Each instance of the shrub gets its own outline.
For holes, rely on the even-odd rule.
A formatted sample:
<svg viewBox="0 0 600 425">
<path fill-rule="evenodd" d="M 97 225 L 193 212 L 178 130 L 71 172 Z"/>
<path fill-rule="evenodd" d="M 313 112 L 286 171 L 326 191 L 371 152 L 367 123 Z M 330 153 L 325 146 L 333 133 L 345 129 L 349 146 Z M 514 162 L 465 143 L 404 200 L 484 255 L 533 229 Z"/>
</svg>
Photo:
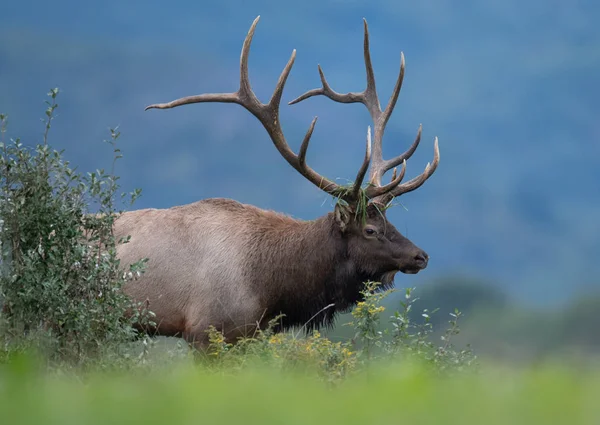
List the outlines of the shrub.
<svg viewBox="0 0 600 425">
<path fill-rule="evenodd" d="M 114 154 L 111 172 L 100 170 L 82 175 L 70 168 L 60 152 L 50 149 L 48 136 L 57 106 L 58 89 L 52 89 L 48 95 L 43 142 L 32 148 L 25 147 L 19 139 L 6 141 L 7 117 L 0 114 L 1 129 L 0 160 L 0 234 L 2 270 L 0 274 L 1 340 L 6 351 L 16 350 L 19 346 L 36 347 L 51 360 L 83 365 L 110 352 L 116 353 L 124 343 L 135 339 L 137 335 L 132 323 L 148 321 L 152 315 L 144 306 L 132 302 L 120 289 L 124 284 L 142 273 L 145 259 L 127 267 L 122 267 L 116 255 L 116 245 L 127 241 L 116 241 L 113 232 L 113 223 L 120 213 L 116 208 L 114 198 L 119 188 L 118 178 L 114 173 L 115 163 L 121 156 L 117 143 L 120 133 L 112 128 L 109 141 Z M 136 190 L 128 195 L 132 204 L 141 192 Z"/>
</svg>

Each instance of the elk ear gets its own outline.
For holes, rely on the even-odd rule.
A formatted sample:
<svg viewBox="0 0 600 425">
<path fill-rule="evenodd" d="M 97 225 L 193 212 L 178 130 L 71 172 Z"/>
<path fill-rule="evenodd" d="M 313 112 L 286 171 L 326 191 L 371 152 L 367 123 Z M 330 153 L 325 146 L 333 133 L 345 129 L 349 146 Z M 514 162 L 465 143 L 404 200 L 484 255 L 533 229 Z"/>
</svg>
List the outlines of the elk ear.
<svg viewBox="0 0 600 425">
<path fill-rule="evenodd" d="M 334 215 L 336 223 L 338 224 L 342 232 L 346 230 L 348 225 L 350 222 L 352 215 L 351 207 L 344 205 L 340 203 L 336 203 L 334 211 Z"/>
</svg>

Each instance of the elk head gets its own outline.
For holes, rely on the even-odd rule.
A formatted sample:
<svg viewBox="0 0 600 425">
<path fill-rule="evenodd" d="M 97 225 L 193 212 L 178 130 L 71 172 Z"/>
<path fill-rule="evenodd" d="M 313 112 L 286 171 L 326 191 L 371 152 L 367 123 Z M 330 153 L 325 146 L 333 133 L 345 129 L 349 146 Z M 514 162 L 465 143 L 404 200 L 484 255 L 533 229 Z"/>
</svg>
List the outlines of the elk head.
<svg viewBox="0 0 600 425">
<path fill-rule="evenodd" d="M 405 61 L 402 52 L 400 71 L 391 97 L 385 109 L 381 110 L 370 55 L 368 25 L 364 19 L 364 57 L 367 80 L 366 88 L 363 92 L 342 94 L 335 92 L 329 85 L 320 66 L 318 66 L 322 87 L 308 91 L 288 104 L 294 104 L 313 96 L 322 95 L 336 102 L 345 103 L 363 103 L 369 112 L 374 124 L 373 139 L 370 127 L 367 132 L 365 156 L 352 187 L 343 187 L 321 175 L 306 164 L 306 153 L 317 119 L 313 118 L 297 155 L 289 147 L 282 130 L 279 118 L 279 108 L 284 86 L 295 60 L 295 49 L 281 74 L 270 100 L 265 104 L 260 102 L 251 88 L 248 71 L 248 60 L 251 43 L 260 15 L 254 21 L 244 41 L 240 61 L 240 84 L 237 92 L 201 94 L 182 98 L 166 103 L 149 105 L 146 109 L 166 109 L 188 104 L 210 102 L 235 103 L 242 106 L 251 113 L 261 122 L 279 153 L 298 172 L 317 187 L 338 199 L 332 216 L 341 237 L 346 242 L 347 254 L 365 276 L 379 276 L 382 283 L 391 283 L 395 272 L 416 273 L 427 266 L 429 256 L 403 236 L 386 218 L 386 210 L 394 198 L 419 188 L 435 171 L 439 162 L 438 141 L 435 137 L 433 162 L 427 164 L 423 173 L 402 184 L 406 171 L 406 162 L 412 155 L 420 143 L 422 127 L 420 125 L 416 138 L 407 151 L 391 159 L 384 159 L 382 155 L 382 141 L 385 128 L 397 101 L 404 77 Z M 382 178 L 385 173 L 393 169 L 390 183 L 382 184 Z M 368 184 L 363 188 L 363 182 L 369 170 Z"/>
</svg>

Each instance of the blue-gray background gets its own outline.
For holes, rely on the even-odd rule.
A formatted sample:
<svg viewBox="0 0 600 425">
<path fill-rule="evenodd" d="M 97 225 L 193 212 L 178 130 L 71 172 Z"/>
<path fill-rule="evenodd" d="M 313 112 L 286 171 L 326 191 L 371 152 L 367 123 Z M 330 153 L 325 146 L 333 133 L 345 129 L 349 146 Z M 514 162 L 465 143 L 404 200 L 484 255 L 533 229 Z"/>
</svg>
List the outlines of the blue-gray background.
<svg viewBox="0 0 600 425">
<path fill-rule="evenodd" d="M 281 118 L 289 142 L 296 151 L 312 117 L 320 116 L 307 157 L 312 167 L 331 178 L 353 179 L 362 158 L 369 117 L 363 105 L 341 105 L 319 97 L 288 107 L 286 102 L 320 83 L 316 64 L 321 63 L 333 88 L 342 92 L 363 90 L 365 82 L 362 48 L 362 17 L 367 18 L 371 34 L 371 48 L 381 103 L 386 104 L 398 73 L 400 51 L 405 52 L 407 67 L 403 90 L 386 132 L 384 154 L 388 157 L 404 151 L 413 140 L 420 122 L 424 127 L 422 144 L 408 164 L 408 178 L 420 173 L 432 157 L 434 136 L 440 137 L 441 163 L 433 177 L 419 190 L 402 197 L 407 210 L 395 206 L 388 217 L 431 256 L 430 268 L 415 276 L 397 275 L 398 286 L 418 285 L 437 276 L 457 275 L 476 276 L 492 282 L 519 300 L 544 305 L 560 302 L 600 286 L 600 103 L 600 4 L 587 0 L 395 1 L 329 0 L 296 2 L 270 1 L 52 1 L 3 0 L 0 11 L 0 111 L 10 115 L 10 134 L 32 144 L 41 140 L 45 93 L 52 87 L 61 87 L 60 108 L 49 141 L 83 171 L 110 166 L 110 149 L 101 141 L 109 137 L 108 127 L 120 126 L 124 156 L 117 169 L 124 189 L 143 188 L 143 195 L 136 207 L 166 207 L 215 196 L 229 197 L 310 220 L 331 210 L 331 200 L 292 170 L 276 151 L 259 123 L 240 106 L 215 104 L 194 105 L 167 111 L 143 111 L 146 105 L 204 92 L 232 91 L 237 88 L 240 46 L 254 17 L 261 15 L 251 51 L 250 74 L 254 90 L 266 102 L 293 48 L 298 56 L 285 90 Z"/>
</svg>

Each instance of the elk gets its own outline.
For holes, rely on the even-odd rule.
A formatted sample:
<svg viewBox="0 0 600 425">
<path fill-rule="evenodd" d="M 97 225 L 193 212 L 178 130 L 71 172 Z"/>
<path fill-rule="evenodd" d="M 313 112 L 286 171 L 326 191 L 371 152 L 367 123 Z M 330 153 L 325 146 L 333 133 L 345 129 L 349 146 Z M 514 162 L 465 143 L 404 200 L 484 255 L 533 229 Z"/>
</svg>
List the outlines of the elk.
<svg viewBox="0 0 600 425">
<path fill-rule="evenodd" d="M 394 198 L 417 189 L 434 173 L 439 162 L 438 141 L 435 137 L 433 162 L 427 164 L 423 173 L 403 183 L 407 161 L 419 146 L 422 130 L 420 126 L 415 140 L 406 152 L 387 160 L 382 157 L 382 141 L 385 128 L 395 106 L 403 81 L 405 65 L 403 53 L 399 74 L 388 105 L 382 110 L 379 103 L 370 56 L 368 25 L 364 19 L 364 57 L 367 80 L 366 89 L 359 93 L 340 94 L 331 88 L 319 66 L 322 87 L 310 90 L 288 104 L 294 104 L 319 94 L 339 103 L 362 103 L 367 108 L 374 123 L 373 135 L 367 130 L 365 157 L 351 186 L 341 186 L 316 172 L 306 162 L 306 154 L 317 118 L 313 118 L 297 155 L 290 148 L 281 128 L 279 110 L 283 89 L 295 59 L 295 49 L 281 74 L 269 103 L 261 103 L 251 88 L 248 67 L 249 50 L 260 15 L 253 22 L 243 44 L 240 61 L 240 83 L 237 92 L 204 94 L 180 98 L 171 102 L 149 105 L 146 109 L 167 109 L 189 104 L 211 102 L 235 103 L 245 108 L 260 121 L 279 153 L 300 175 L 337 200 L 333 211 L 314 220 L 304 221 L 276 212 L 222 198 L 205 199 L 190 204 L 164 209 L 145 209 L 123 213 L 114 224 L 116 237 L 131 236 L 130 242 L 118 246 L 118 254 L 123 263 L 130 264 L 142 258 L 149 257 L 146 270 L 142 277 L 127 284 L 125 290 L 134 300 L 145 301 L 156 315 L 157 326 L 153 331 L 160 335 L 180 336 L 200 347 L 207 342 L 206 328 L 213 324 L 231 342 L 282 314 L 279 330 L 297 326 L 313 329 L 332 325 L 336 313 L 346 311 L 362 298 L 360 292 L 367 280 L 380 282 L 385 289 L 391 287 L 397 272 L 415 274 L 427 267 L 429 256 L 400 233 L 386 218 L 386 210 Z M 390 183 L 382 184 L 382 176 L 393 168 Z M 368 184 L 362 188 L 368 170 Z"/>
</svg>

